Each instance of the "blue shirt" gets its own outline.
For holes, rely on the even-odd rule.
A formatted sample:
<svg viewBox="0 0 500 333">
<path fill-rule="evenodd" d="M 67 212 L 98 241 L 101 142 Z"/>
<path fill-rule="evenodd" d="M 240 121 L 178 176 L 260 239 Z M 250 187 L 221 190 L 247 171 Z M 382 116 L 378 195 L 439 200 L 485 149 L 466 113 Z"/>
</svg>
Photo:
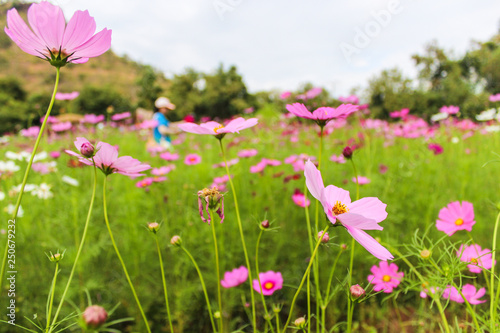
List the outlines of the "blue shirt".
<svg viewBox="0 0 500 333">
<path fill-rule="evenodd" d="M 159 126 L 166 126 L 168 127 L 170 122 L 169 122 L 163 114 L 159 112 L 156 112 L 153 117 L 153 120 L 156 120 L 158 123 L 153 132 L 154 138 L 157 143 L 159 143 L 163 140 L 165 140 L 168 142 L 172 141 L 168 135 L 162 135 L 159 131 Z"/>
</svg>

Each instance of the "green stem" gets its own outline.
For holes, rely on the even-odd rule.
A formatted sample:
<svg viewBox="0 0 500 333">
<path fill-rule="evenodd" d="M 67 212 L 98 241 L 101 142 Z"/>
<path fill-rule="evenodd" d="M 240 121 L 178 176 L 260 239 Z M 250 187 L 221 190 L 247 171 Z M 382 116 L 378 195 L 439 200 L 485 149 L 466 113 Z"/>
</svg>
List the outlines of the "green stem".
<svg viewBox="0 0 500 333">
<path fill-rule="evenodd" d="M 55 314 L 53 322 L 56 323 L 57 319 L 65 300 L 65 298 L 70 287 L 71 282 L 77 266 L 78 261 L 84 245 L 86 237 L 93 208 L 95 198 L 97 183 L 97 169 L 94 162 L 93 170 L 94 172 L 94 177 L 92 194 L 84 228 L 82 236 L 72 268 L 58 307 Z M 52 332 L 52 327 L 49 332 Z"/>
<path fill-rule="evenodd" d="M 308 184 L 304 183 L 304 204 L 306 220 L 308 235 L 310 250 L 311 256 L 312 254 L 314 249 L 312 232 L 310 218 L 307 203 L 308 190 L 307 185 Z M 309 318 L 311 318 L 311 305 L 310 298 L 311 300 L 310 289 L 310 274 L 308 274 L 307 281 L 307 291 L 308 295 L 307 295 L 308 327 L 308 331 L 310 331 L 311 321 Z"/>
<path fill-rule="evenodd" d="M 256 247 L 256 260 L 255 258 L 256 264 L 256 272 L 259 285 L 260 293 L 262 302 L 265 312 L 265 319 L 267 323 L 268 323 L 270 327 L 272 332 L 274 332 L 274 330 L 273 326 L 271 322 L 271 318 L 269 315 L 265 300 L 263 293 L 262 286 L 259 273 L 260 273 L 259 269 L 258 260 L 259 247 L 262 234 L 263 234 L 263 229 L 261 229 L 257 240 Z"/>
<path fill-rule="evenodd" d="M 351 286 L 352 282 L 353 261 L 354 259 L 354 251 L 356 243 L 354 238 L 352 238 L 350 255 L 349 274 L 349 286 Z M 347 328 L 347 332 L 350 333 L 352 328 L 352 317 L 354 305 L 353 303 L 351 307 L 351 304 L 352 301 L 350 297 L 348 297 L 348 313 Z M 356 167 L 352 157 L 350 158 L 351 162 L 355 176 L 356 182 L 356 201 L 359 200 L 359 186 L 358 175 Z"/>
<path fill-rule="evenodd" d="M 495 268 L 496 246 L 497 238 L 497 234 L 500 222 L 500 212 L 499 212 L 496 219 L 493 236 L 492 251 L 492 263 L 490 277 L 491 292 L 490 297 L 490 331 L 494 333 L 496 318 L 497 306 L 500 294 L 500 283 L 497 289 L 497 293 L 495 297 L 495 301 L 493 301 L 494 290 L 495 286 L 494 284 Z"/>
<path fill-rule="evenodd" d="M 213 236 L 216 266 L 217 277 L 218 297 L 218 303 L 220 315 L 219 318 L 219 331 L 223 333 L 223 328 L 222 307 L 221 290 L 219 262 L 218 248 L 215 227 L 215 223 L 213 211 L 214 210 L 210 209 L 210 215 L 211 223 L 210 221 Z"/>
<path fill-rule="evenodd" d="M 254 292 L 251 281 L 253 281 L 252 277 L 252 273 L 249 259 L 245 242 L 243 230 L 242 226 L 236 192 L 230 173 L 226 158 L 224 148 L 222 144 L 222 139 L 219 139 L 220 146 L 226 170 L 233 195 L 238 226 L 241 240 L 245 257 L 246 265 L 248 270 L 249 278 L 250 284 L 249 282 L 250 291 L 252 306 L 252 322 L 254 330 L 256 330 L 256 318 L 255 303 Z"/>
<path fill-rule="evenodd" d="M 319 252 L 315 259 L 313 267 L 315 283 L 316 301 L 316 330 L 318 333 L 320 328 L 319 326 L 320 322 L 318 319 L 320 315 L 320 304 L 323 302 L 321 292 L 319 286 L 320 286 L 319 277 Z M 322 157 L 323 145 L 323 138 L 324 126 L 320 126 L 320 140 L 318 162 L 318 170 L 322 169 L 321 168 Z M 320 202 L 316 199 L 315 216 L 315 235 L 319 228 L 319 208 Z M 310 318 L 307 319 L 310 321 Z"/>
<path fill-rule="evenodd" d="M 166 308 L 169 326 L 170 326 L 170 331 L 174 333 L 170 312 L 168 298 L 167 287 L 163 263 L 161 252 L 161 250 L 156 232 L 155 234 L 155 240 L 156 242 L 159 259 L 163 285 Z"/>
<path fill-rule="evenodd" d="M 337 264 L 341 254 L 343 252 L 342 248 L 341 248 L 335 260 L 329 276 L 327 287 L 324 300 L 321 307 L 322 313 L 321 312 L 322 319 L 322 323 L 323 329 L 322 327 L 323 332 L 325 330 L 326 314 L 326 309 L 331 298 L 330 295 L 330 290 L 333 279 L 334 274 L 336 267 Z"/>
<path fill-rule="evenodd" d="M 119 251 L 113 236 L 110 226 L 107 211 L 106 190 L 107 180 L 107 176 L 105 176 L 103 186 L 103 205 L 105 222 L 110 236 L 111 241 L 124 272 L 134 297 L 146 326 L 148 333 L 151 333 L 151 330 L 145 314 L 137 295 L 137 294 L 131 280 L 124 262 Z"/>
<path fill-rule="evenodd" d="M 208 309 L 209 315 L 214 333 L 216 333 L 217 332 L 214 321 L 210 303 L 208 296 L 207 291 L 202 274 L 195 260 L 188 250 L 181 245 L 180 246 L 180 247 L 188 256 L 191 260 L 199 276 L 202 287 L 206 301 Z"/>
<path fill-rule="evenodd" d="M 25 187 L 28 177 L 30 171 L 33 163 L 34 157 L 36 153 L 47 122 L 54 104 L 56 94 L 58 87 L 60 75 L 60 68 L 56 67 L 56 76 L 55 83 L 52 95 L 44 120 L 42 124 L 38 135 L 24 175 L 21 186 L 16 203 L 13 214 L 12 219 L 15 223 L 21 203 Z M 9 247 L 8 246 L 9 244 L 8 239 L 5 247 L 1 270 L 0 273 L 0 294 L 3 289 L 3 284 L 7 261 L 8 251 Z"/>
<path fill-rule="evenodd" d="M 293 309 L 297 298 L 302 288 L 306 278 L 308 274 L 313 263 L 313 260 L 318 250 L 319 246 L 320 245 L 324 235 L 328 230 L 330 226 L 330 224 L 328 224 L 323 231 L 317 242 L 313 253 L 305 273 L 304 274 L 300 284 L 292 300 L 288 318 L 284 326 L 284 331 L 283 329 L 282 333 L 286 333 L 285 332 L 293 314 Z"/>
<path fill-rule="evenodd" d="M 47 314 L 47 323 L 46 332 L 48 332 L 50 327 L 51 320 L 51 316 L 53 304 L 54 297 L 55 291 L 56 282 L 59 268 L 59 262 L 56 262 L 56 266 L 54 275 L 53 282 L 51 288 L 51 292 L 48 309 Z"/>
</svg>

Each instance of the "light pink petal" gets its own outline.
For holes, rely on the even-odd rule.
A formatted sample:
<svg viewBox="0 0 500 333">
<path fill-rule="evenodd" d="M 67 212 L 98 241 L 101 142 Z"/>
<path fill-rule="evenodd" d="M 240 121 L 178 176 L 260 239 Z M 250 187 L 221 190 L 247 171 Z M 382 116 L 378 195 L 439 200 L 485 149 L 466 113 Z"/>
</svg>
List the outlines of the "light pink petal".
<svg viewBox="0 0 500 333">
<path fill-rule="evenodd" d="M 192 123 L 184 123 L 177 125 L 179 126 L 177 127 L 186 132 L 197 134 L 215 134 L 214 130 L 202 127 L 199 125 Z"/>
<path fill-rule="evenodd" d="M 4 30 L 7 35 L 25 52 L 32 55 L 40 56 L 40 51 L 44 51 L 46 50 L 45 46 L 35 34 L 31 30 L 20 16 L 15 8 L 7 11 L 7 26 Z"/>
<path fill-rule="evenodd" d="M 293 104 L 288 104 L 286 107 L 287 110 L 293 114 L 300 117 L 310 119 L 314 119 L 314 118 L 311 112 L 306 108 L 304 104 L 300 103 L 295 103 Z"/>
<path fill-rule="evenodd" d="M 112 31 L 105 28 L 83 44 L 79 46 L 74 50 L 71 51 L 74 53 L 71 59 L 78 58 L 85 58 L 96 57 L 106 52 L 110 48 L 111 44 L 111 37 Z M 76 59 L 71 61 L 74 62 L 80 59 Z"/>
<path fill-rule="evenodd" d="M 97 161 L 99 161 L 99 165 L 110 166 L 117 160 L 118 156 L 118 152 L 116 148 L 107 143 L 103 142 L 99 142 L 97 145 L 98 150 L 95 157 L 96 163 L 97 165 Z"/>
<path fill-rule="evenodd" d="M 86 143 L 90 143 L 86 138 L 82 137 L 77 137 L 75 141 L 74 140 L 74 144 L 77 150 L 80 151 L 83 144 Z"/>
<path fill-rule="evenodd" d="M 65 30 L 62 43 L 63 47 L 67 50 L 72 51 L 90 39 L 94 35 L 96 28 L 96 24 L 94 19 L 89 14 L 87 10 L 83 11 L 76 11 L 68 23 Z"/>
<path fill-rule="evenodd" d="M 347 206 L 348 207 L 350 207 L 351 201 L 349 191 L 347 191 L 341 188 L 337 187 L 333 185 L 329 185 L 324 189 L 323 194 L 324 198 L 322 198 L 322 203 L 324 199 L 328 204 L 331 207 L 333 207 L 337 201 Z"/>
<path fill-rule="evenodd" d="M 439 220 L 436 221 L 436 226 L 437 230 L 445 232 L 448 236 L 451 236 L 452 235 L 458 230 L 454 224 L 447 222 Z"/>
<path fill-rule="evenodd" d="M 464 217 L 464 220 L 468 220 L 469 221 L 474 220 L 474 213 L 473 204 L 469 202 L 465 201 L 463 201 L 462 204 L 462 213 Z"/>
<path fill-rule="evenodd" d="M 66 23 L 62 10 L 57 6 L 53 5 L 46 1 L 42 1 L 41 3 L 31 5 L 28 10 L 27 16 L 34 33 L 40 38 L 49 49 L 55 49 L 58 51 L 61 46 Z"/>
<path fill-rule="evenodd" d="M 386 219 L 388 214 L 387 215 L 386 209 L 387 205 L 381 202 L 378 198 L 374 197 L 367 197 L 356 201 L 352 203 L 348 206 L 349 212 L 361 215 L 374 220 L 380 222 Z"/>
<path fill-rule="evenodd" d="M 384 230 L 375 220 L 367 218 L 361 215 L 355 214 L 349 212 L 342 214 L 338 215 L 337 218 L 344 226 L 348 226 L 363 230 Z"/>
<path fill-rule="evenodd" d="M 380 244 L 372 237 L 365 232 L 356 228 L 348 226 L 345 226 L 350 235 L 369 252 L 377 258 L 384 261 L 388 260 L 392 260 L 394 258 L 392 254 L 384 247 Z"/>
<path fill-rule="evenodd" d="M 314 198 L 321 200 L 323 189 L 324 191 L 324 185 L 320 171 L 316 167 L 309 159 L 305 164 L 304 173 L 306 179 L 306 183 L 307 187 Z"/>
</svg>

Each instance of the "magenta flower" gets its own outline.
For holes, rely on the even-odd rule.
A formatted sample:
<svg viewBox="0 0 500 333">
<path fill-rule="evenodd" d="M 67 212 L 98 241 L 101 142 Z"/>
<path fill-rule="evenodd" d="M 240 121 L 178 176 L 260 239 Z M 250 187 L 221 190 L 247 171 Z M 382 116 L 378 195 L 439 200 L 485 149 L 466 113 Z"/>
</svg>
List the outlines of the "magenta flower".
<svg viewBox="0 0 500 333">
<path fill-rule="evenodd" d="M 258 123 L 258 118 L 251 118 L 246 120 L 240 117 L 230 121 L 227 125 L 223 125 L 214 121 L 211 121 L 197 125 L 193 123 L 189 123 L 179 124 L 178 127 L 182 130 L 186 132 L 197 134 L 215 135 L 216 137 L 221 139 L 223 137 L 228 133 L 239 133 L 239 131 L 254 126 Z"/>
<path fill-rule="evenodd" d="M 86 114 L 85 114 L 83 119 L 80 121 L 83 123 L 96 124 L 101 122 L 105 120 L 105 116 L 104 115 Z"/>
<path fill-rule="evenodd" d="M 179 154 L 175 153 L 166 152 L 161 154 L 160 153 L 159 157 L 167 161 L 174 161 L 179 159 Z"/>
<path fill-rule="evenodd" d="M 324 126 L 328 122 L 333 119 L 338 118 L 345 118 L 352 113 L 358 110 L 359 107 L 356 105 L 347 104 L 343 104 L 336 108 L 328 107 L 321 107 L 312 112 L 309 111 L 304 104 L 300 103 L 296 103 L 292 104 L 288 104 L 286 108 L 289 112 L 299 117 L 309 119 L 315 120 L 320 126 Z"/>
<path fill-rule="evenodd" d="M 225 271 L 224 278 L 221 282 L 222 287 L 226 288 L 230 288 L 235 287 L 244 283 L 248 278 L 248 270 L 245 266 L 241 266 L 238 268 L 236 268 L 231 271 L 226 272 Z"/>
<path fill-rule="evenodd" d="M 149 186 L 153 183 L 153 179 L 152 177 L 148 177 L 141 180 L 136 183 L 136 187 L 141 188 L 145 188 Z"/>
<path fill-rule="evenodd" d="M 112 116 L 111 115 L 111 120 L 116 121 L 118 121 L 130 118 L 133 115 L 129 112 L 124 112 L 116 114 Z"/>
<path fill-rule="evenodd" d="M 432 151 L 433 151 L 434 155 L 438 155 L 443 153 L 444 150 L 441 145 L 440 145 L 436 143 L 429 143 L 428 145 L 428 149 Z"/>
<path fill-rule="evenodd" d="M 449 115 L 453 114 L 457 114 L 459 112 L 460 108 L 457 106 L 449 105 L 451 106 L 444 106 L 440 108 L 440 112 L 443 113 L 449 114 Z"/>
<path fill-rule="evenodd" d="M 259 278 L 253 280 L 253 289 L 259 293 L 261 293 L 261 289 L 259 285 L 259 279 L 262 287 L 262 294 L 266 296 L 272 295 L 276 290 L 282 289 L 283 285 L 283 278 L 280 272 L 269 271 L 267 272 L 259 273 Z"/>
<path fill-rule="evenodd" d="M 489 101 L 492 102 L 499 102 L 500 100 L 500 93 L 494 95 L 490 95 L 489 97 Z"/>
<path fill-rule="evenodd" d="M 399 111 L 396 111 L 390 112 L 389 116 L 392 118 L 401 118 L 404 120 L 406 120 L 410 111 L 408 108 L 405 108 Z"/>
<path fill-rule="evenodd" d="M 481 273 L 482 269 L 491 269 L 492 265 L 492 257 L 491 250 L 487 249 L 482 249 L 479 245 L 476 244 L 468 246 L 461 245 L 457 252 L 457 256 L 461 261 L 466 262 L 471 262 L 467 266 L 472 273 Z"/>
<path fill-rule="evenodd" d="M 339 98 L 338 96 L 338 100 L 342 102 L 342 103 L 359 104 L 359 100 L 358 96 L 354 95 L 349 95 L 351 96 L 344 97 L 340 96 Z"/>
<path fill-rule="evenodd" d="M 242 158 L 246 158 L 251 157 L 257 155 L 258 151 L 255 149 L 245 149 L 247 150 L 242 150 L 239 152 L 238 153 L 238 157 Z"/>
<path fill-rule="evenodd" d="M 70 130 L 72 127 L 72 123 L 68 121 L 66 122 L 56 123 L 51 126 L 51 129 L 55 132 L 62 132 Z"/>
<path fill-rule="evenodd" d="M 62 10 L 46 1 L 31 5 L 28 10 L 28 19 L 31 29 L 25 23 L 14 7 L 7 12 L 7 26 L 4 31 L 24 52 L 49 61 L 53 66 L 61 67 L 69 63 L 86 63 L 89 58 L 99 56 L 108 50 L 111 45 L 111 30 L 105 29 L 94 35 L 96 28 L 95 19 L 89 15 L 88 11 L 77 11 L 69 21 L 67 26 Z"/>
<path fill-rule="evenodd" d="M 382 291 L 385 293 L 391 293 L 395 287 L 399 285 L 404 275 L 404 272 L 398 272 L 398 266 L 393 263 L 389 264 L 385 261 L 380 261 L 379 266 L 375 265 L 371 267 L 372 275 L 369 275 L 368 278 L 369 283 L 374 284 L 374 292 Z"/>
<path fill-rule="evenodd" d="M 200 163 L 201 161 L 201 156 L 197 155 L 199 154 L 189 154 L 185 156 L 184 163 L 187 165 L 195 165 Z"/>
<path fill-rule="evenodd" d="M 198 192 L 198 201 L 199 213 L 201 218 L 203 222 L 210 224 L 211 218 L 209 209 L 215 211 L 216 215 L 217 213 L 221 219 L 220 223 L 223 223 L 224 219 L 224 197 L 216 185 L 210 189 L 206 188 Z M 205 205 L 205 210 L 208 218 L 204 218 L 203 205 Z"/>
<path fill-rule="evenodd" d="M 486 291 L 484 287 L 476 291 L 476 287 L 470 284 L 466 284 L 462 286 L 462 293 L 465 298 L 469 303 L 473 305 L 480 304 L 486 302 L 486 300 L 478 300 L 483 296 L 484 296 Z M 449 286 L 443 291 L 442 298 L 449 299 L 455 302 L 460 303 L 464 303 L 464 299 L 457 289 L 453 286 Z"/>
<path fill-rule="evenodd" d="M 363 198 L 351 203 L 349 192 L 335 186 L 330 185 L 325 188 L 320 171 L 316 167 L 311 161 L 307 161 L 304 174 L 306 178 L 306 184 L 311 194 L 322 203 L 324 211 L 331 223 L 335 224 L 338 220 L 346 229 L 352 237 L 364 247 L 369 252 L 377 258 L 381 260 L 389 260 L 394 258 L 391 253 L 363 230 L 383 230 L 379 223 L 387 218 L 386 204 L 382 203 L 378 198 L 372 197 Z"/>
<path fill-rule="evenodd" d="M 62 93 L 60 92 L 56 93 L 55 98 L 55 99 L 60 100 L 72 100 L 77 98 L 80 94 L 79 92 L 75 91 L 74 91 L 70 93 Z"/>
<path fill-rule="evenodd" d="M 297 188 L 292 196 L 292 199 L 295 204 L 301 207 L 305 207 L 310 205 L 310 200 L 305 198 L 305 195 L 298 189 Z"/>
<path fill-rule="evenodd" d="M 164 166 L 163 166 L 159 168 L 154 168 L 151 170 L 151 174 L 155 176 L 161 176 L 167 174 L 173 170 L 175 169 L 175 165 L 171 164 L 172 165 Z"/>
<path fill-rule="evenodd" d="M 436 227 L 439 231 L 443 231 L 449 236 L 453 235 L 457 230 L 463 230 L 472 231 L 472 227 L 476 222 L 474 219 L 474 211 L 472 203 L 465 201 L 463 201 L 461 205 L 458 201 L 454 201 L 456 202 L 452 202 L 445 207 L 440 210 L 436 223 Z"/>
<path fill-rule="evenodd" d="M 20 132 L 22 136 L 29 137 L 37 137 L 39 133 L 40 129 L 40 127 L 38 126 L 33 126 L 26 129 L 22 129 Z"/>
<path fill-rule="evenodd" d="M 97 151 L 93 159 L 96 165 L 106 176 L 113 173 L 117 173 L 132 177 L 142 176 L 141 172 L 149 169 L 152 167 L 129 156 L 118 157 L 118 151 L 116 147 L 104 142 L 98 142 L 95 146 Z M 82 156 L 67 149 L 65 152 L 73 156 L 78 157 L 80 162 L 87 165 L 93 165 L 92 159 L 82 154 L 92 145 L 88 140 L 82 137 L 78 137 L 74 142 L 75 146 Z"/>
<path fill-rule="evenodd" d="M 290 91 L 286 91 L 280 94 L 280 99 L 284 100 L 290 97 L 292 93 Z"/>
</svg>

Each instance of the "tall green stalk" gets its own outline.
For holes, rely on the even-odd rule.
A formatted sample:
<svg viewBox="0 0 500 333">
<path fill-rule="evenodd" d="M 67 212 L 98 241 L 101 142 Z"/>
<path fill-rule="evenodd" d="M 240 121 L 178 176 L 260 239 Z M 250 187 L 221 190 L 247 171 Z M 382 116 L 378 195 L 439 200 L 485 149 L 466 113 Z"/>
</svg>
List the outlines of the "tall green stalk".
<svg viewBox="0 0 500 333">
<path fill-rule="evenodd" d="M 317 242 L 313 253 L 311 257 L 307 268 L 305 273 L 304 274 L 300 284 L 292 300 L 288 318 L 284 326 L 282 333 L 285 333 L 289 323 L 293 314 L 293 311 L 296 300 L 301 290 L 313 263 L 314 257 L 315 257 L 324 235 L 328 230 L 330 226 L 330 224 L 328 224 L 323 231 Z"/>
<path fill-rule="evenodd" d="M 320 304 L 323 302 L 321 292 L 319 286 L 320 285 L 319 278 L 319 252 L 315 259 L 313 266 L 316 294 L 316 331 L 319 332 L 320 330 Z M 320 125 L 320 141 L 318 161 L 318 170 L 321 170 L 322 155 L 323 147 L 323 140 L 324 126 Z M 315 234 L 319 229 L 319 208 L 320 202 L 316 199 L 315 216 Z M 310 318 L 308 318 L 308 319 L 310 323 Z"/>
<path fill-rule="evenodd" d="M 213 209 L 210 209 L 210 217 L 211 223 L 210 221 L 213 236 L 214 244 L 214 250 L 216 266 L 217 278 L 218 299 L 219 313 L 220 311 L 219 322 L 219 332 L 223 333 L 223 323 L 222 308 L 221 285 L 220 280 L 221 282 L 220 276 L 219 259 L 217 241 L 215 227 L 215 223 Z"/>
<path fill-rule="evenodd" d="M 57 323 L 57 319 L 63 304 L 64 304 L 65 298 L 70 286 L 73 276 L 75 272 L 78 261 L 84 245 L 88 229 L 90 218 L 92 214 L 92 210 L 93 208 L 96 191 L 97 183 L 97 168 L 93 162 L 94 177 L 92 194 L 89 207 L 85 224 L 81 240 L 79 246 L 67 283 L 62 295 L 61 300 L 55 314 L 53 322 L 54 324 Z M 51 327 L 49 333 L 53 331 Z"/>
<path fill-rule="evenodd" d="M 59 263 L 57 260 L 55 271 L 51 288 L 50 296 L 47 311 L 47 323 L 46 330 L 44 331 L 48 332 L 50 327 L 51 320 L 51 316 L 55 291 L 55 289 L 58 273 L 59 267 Z"/>
<path fill-rule="evenodd" d="M 56 92 L 57 92 L 60 76 L 60 68 L 56 66 L 56 76 L 55 83 L 52 95 L 44 120 L 42 124 L 38 135 L 24 175 L 12 217 L 12 219 L 15 223 L 21 203 L 25 187 L 28 177 L 30 171 L 33 163 L 34 157 L 36 153 L 47 122 L 54 104 Z M 9 244 L 8 239 L 5 247 L 3 259 L 1 268 L 0 273 L 0 294 L 3 289 L 3 284 L 7 261 L 8 251 L 9 247 L 8 246 Z"/>
<path fill-rule="evenodd" d="M 495 284 L 495 279 L 494 281 L 495 273 L 495 264 L 497 236 L 498 230 L 500 223 L 500 212 L 499 212 L 496 219 L 493 235 L 492 250 L 492 263 L 490 277 L 491 292 L 490 297 L 490 328 L 491 332 L 494 332 L 496 320 L 497 306 L 500 294 L 500 283 L 497 289 L 497 293 L 494 300 L 493 299 Z"/>
<path fill-rule="evenodd" d="M 157 247 L 157 250 L 159 258 L 161 273 L 162 277 L 162 281 L 166 306 L 167 316 L 170 329 L 171 332 L 174 332 L 171 317 L 169 306 L 168 297 L 167 287 L 163 263 L 161 252 L 161 250 L 156 232 L 155 231 L 154 235 Z"/>
<path fill-rule="evenodd" d="M 240 236 L 244 252 L 246 264 L 248 271 L 249 277 L 249 281 L 253 281 L 251 268 L 246 246 L 244 236 L 242 225 L 236 193 L 235 189 L 229 170 L 225 153 L 224 148 L 222 144 L 222 139 L 219 139 L 219 142 L 226 170 L 233 195 L 235 207 L 236 214 Z M 256 317 L 255 304 L 254 291 L 251 283 L 249 284 L 250 290 L 251 299 L 252 307 L 252 322 L 254 330 L 256 330 Z"/>
<path fill-rule="evenodd" d="M 256 247 L 256 259 L 255 257 L 256 265 L 256 272 L 259 285 L 260 292 L 261 298 L 265 313 L 265 319 L 271 329 L 272 332 L 274 333 L 274 328 L 271 322 L 271 318 L 268 311 L 263 293 L 263 291 L 259 273 L 260 273 L 258 262 L 258 257 L 260 241 L 264 230 L 262 229 L 261 229 L 257 240 Z"/>
<path fill-rule="evenodd" d="M 107 211 L 106 190 L 107 180 L 107 176 L 105 176 L 103 186 L 103 205 L 105 222 L 110 236 L 111 241 L 117 255 L 122 267 L 134 297 L 146 326 L 148 333 L 151 333 L 151 330 L 143 309 L 139 300 L 136 292 L 131 280 L 124 262 L 121 256 L 113 236 L 110 226 Z"/>
<path fill-rule="evenodd" d="M 206 286 L 201 272 L 195 260 L 188 250 L 182 246 L 182 244 L 177 245 L 184 251 L 191 260 L 199 276 L 202 287 L 207 305 L 210 319 L 212 325 L 213 331 L 215 333 L 217 332 L 214 321 L 210 303 L 207 292 Z"/>
</svg>

